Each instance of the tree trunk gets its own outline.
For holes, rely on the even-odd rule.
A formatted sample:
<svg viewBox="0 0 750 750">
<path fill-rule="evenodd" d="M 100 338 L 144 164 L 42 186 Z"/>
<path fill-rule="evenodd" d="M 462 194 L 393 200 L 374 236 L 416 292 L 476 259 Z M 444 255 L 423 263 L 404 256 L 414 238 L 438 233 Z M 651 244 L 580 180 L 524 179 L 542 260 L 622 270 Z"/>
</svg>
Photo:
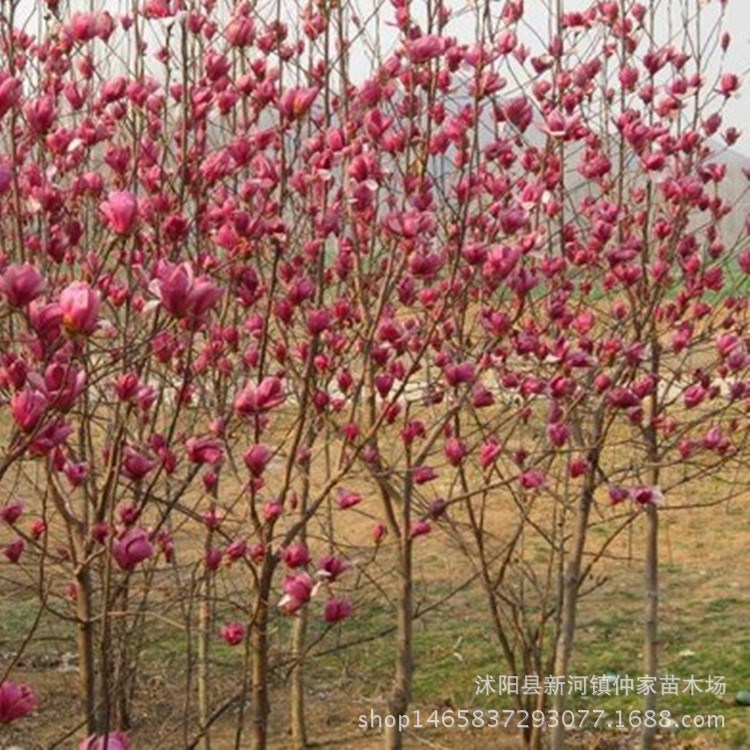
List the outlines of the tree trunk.
<svg viewBox="0 0 750 750">
<path fill-rule="evenodd" d="M 567 676 L 574 643 L 578 597 L 584 550 L 590 512 L 593 501 L 594 480 L 593 471 L 589 471 L 589 477 L 578 502 L 572 552 L 567 564 L 563 584 L 562 614 L 554 667 L 554 676 Z M 560 720 L 551 732 L 551 750 L 562 750 L 566 743 L 566 730 Z M 564 688 L 561 694 L 554 694 L 553 707 L 561 718 L 567 700 Z"/>
<path fill-rule="evenodd" d="M 659 602 L 658 579 L 658 512 L 656 506 L 650 505 L 646 510 L 647 524 L 645 574 L 644 651 L 644 672 L 646 676 L 657 677 L 658 667 L 658 606 Z M 649 750 L 653 749 L 656 732 L 656 726 L 649 727 L 644 723 L 641 740 L 642 750 Z M 655 689 L 653 693 L 647 692 L 644 699 L 644 710 L 657 712 L 657 694 Z"/>
<path fill-rule="evenodd" d="M 123 618 L 116 626 L 116 636 L 114 641 L 117 645 L 117 664 L 115 672 L 115 689 L 117 697 L 117 729 L 127 730 L 131 728 L 130 705 L 131 685 L 134 680 L 134 676 L 131 667 L 130 630 L 127 619 Z M 125 580 L 121 600 L 121 611 L 130 612 L 129 591 L 129 582 Z"/>
<path fill-rule="evenodd" d="M 98 724 L 96 713 L 96 688 L 94 631 L 92 622 L 91 601 L 91 584 L 89 571 L 85 567 L 77 573 L 77 582 L 78 586 L 76 598 L 77 632 L 77 647 L 79 663 L 79 684 L 86 720 L 86 731 L 88 735 L 97 734 Z"/>
<path fill-rule="evenodd" d="M 291 655 L 294 660 L 294 666 L 291 673 L 291 720 L 292 746 L 293 750 L 304 750 L 307 744 L 305 716 L 304 685 L 304 668 L 303 664 L 307 625 L 307 615 L 304 607 L 298 614 L 293 626 Z"/>
<path fill-rule="evenodd" d="M 400 543 L 399 568 L 399 585 L 397 621 L 397 653 L 394 680 L 388 703 L 388 713 L 395 717 L 395 726 L 387 726 L 385 732 L 385 750 L 401 750 L 403 743 L 403 735 L 399 728 L 398 716 L 406 714 L 411 698 L 411 684 L 413 669 L 412 638 L 413 614 L 413 594 L 411 549 L 412 541 L 409 535 L 409 524 L 403 527 Z"/>
<path fill-rule="evenodd" d="M 644 584 L 644 619 L 643 626 L 644 648 L 644 675 L 658 678 L 658 619 L 659 613 L 658 566 L 659 562 L 658 549 L 658 508 L 650 503 L 646 508 L 646 538 Z M 658 488 L 660 480 L 659 451 L 658 436 L 654 425 L 658 414 L 658 393 L 655 388 L 650 397 L 649 423 L 646 434 L 648 459 L 650 466 L 649 481 L 654 488 Z M 651 347 L 651 375 L 659 378 L 661 349 L 656 331 L 652 329 L 650 337 Z M 653 750 L 657 726 L 648 727 L 645 721 L 641 732 L 641 750 Z M 644 693 L 644 711 L 653 712 L 654 719 L 657 711 L 657 692 L 654 684 L 654 691 Z"/>
<path fill-rule="evenodd" d="M 201 587 L 201 598 L 199 610 L 198 649 L 198 673 L 197 677 L 198 691 L 199 725 L 203 734 L 201 744 L 203 750 L 211 750 L 211 736 L 209 721 L 211 711 L 210 690 L 210 642 L 212 617 L 211 612 L 211 573 L 206 568 L 204 581 Z"/>
<path fill-rule="evenodd" d="M 272 563 L 264 561 L 259 585 L 257 606 L 251 630 L 251 643 L 253 654 L 251 703 L 252 711 L 252 740 L 251 745 L 254 750 L 266 750 L 268 739 L 268 722 L 270 711 L 270 705 L 268 691 L 269 664 L 268 653 L 268 622 L 269 616 L 268 605 L 273 569 Z"/>
<path fill-rule="evenodd" d="M 533 726 L 527 741 L 527 746 L 528 750 L 541 750 L 543 734 L 542 732 L 543 727 Z M 536 696 L 535 705 L 531 705 L 531 710 L 544 711 L 546 708 L 546 697 L 543 692 L 538 696 Z"/>
</svg>

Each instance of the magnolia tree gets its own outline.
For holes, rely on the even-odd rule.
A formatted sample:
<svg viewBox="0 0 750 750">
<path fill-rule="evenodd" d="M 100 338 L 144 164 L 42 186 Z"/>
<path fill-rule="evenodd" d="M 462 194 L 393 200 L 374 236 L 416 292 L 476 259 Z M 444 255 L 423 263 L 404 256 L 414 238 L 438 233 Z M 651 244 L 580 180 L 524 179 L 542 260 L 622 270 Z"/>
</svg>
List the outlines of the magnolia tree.
<svg viewBox="0 0 750 750">
<path fill-rule="evenodd" d="M 146 686 L 140 676 L 151 647 L 168 631 L 181 637 L 182 707 L 168 734 L 205 749 L 232 715 L 234 747 L 268 745 L 272 678 L 279 667 L 291 670 L 290 722 L 296 747 L 306 746 L 305 668 L 320 641 L 379 597 L 389 602 L 397 648 L 387 713 L 407 713 L 414 670 L 415 571 L 426 536 L 444 528 L 470 558 L 507 669 L 520 676 L 566 675 L 572 662 L 578 599 L 599 580 L 595 567 L 623 530 L 646 519 L 645 673 L 658 674 L 658 517 L 681 487 L 743 463 L 748 364 L 747 305 L 741 284 L 750 256 L 723 232 L 721 149 L 740 136 L 721 116 L 740 79 L 707 59 L 730 44 L 718 29 L 701 38 L 701 8 L 684 7 L 684 31 L 662 41 L 654 10 L 628 0 L 551 13 L 549 37 L 530 34 L 521 0 L 470 10 L 475 24 L 469 39 L 455 35 L 464 15 L 437 1 L 416 8 L 401 0 L 367 18 L 347 3 L 300 6 L 293 24 L 277 6 L 147 1 L 116 17 L 108 9 L 66 12 L 53 3 L 32 35 L 15 4 L 3 5 L 0 83 L 0 315 L 2 408 L 7 411 L 1 469 L 8 577 L 21 595 L 37 597 L 38 612 L 0 686 L 0 721 L 10 722 L 46 708 L 29 686 L 14 681 L 12 672 L 48 613 L 75 629 L 82 717 L 59 737 L 84 736 L 82 748 L 126 747 Z M 228 687 L 215 656 L 229 646 L 236 669 Z M 391 24 L 392 52 L 370 44 L 384 22 Z M 391 726 L 385 745 L 400 748 L 403 734 Z M 596 546 L 588 532 L 594 522 L 607 528 Z M 355 62 L 364 53 L 372 68 L 364 75 Z M 524 741 L 538 747 L 542 734 L 526 731 Z M 545 709 L 544 693 L 522 704 Z"/>
</svg>

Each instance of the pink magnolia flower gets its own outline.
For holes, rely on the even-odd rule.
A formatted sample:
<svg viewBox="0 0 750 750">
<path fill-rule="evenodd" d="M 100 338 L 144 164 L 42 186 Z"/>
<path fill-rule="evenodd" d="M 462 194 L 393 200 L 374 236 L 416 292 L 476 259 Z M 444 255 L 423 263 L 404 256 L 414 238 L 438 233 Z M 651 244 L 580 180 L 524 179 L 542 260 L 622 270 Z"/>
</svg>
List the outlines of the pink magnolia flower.
<svg viewBox="0 0 750 750">
<path fill-rule="evenodd" d="M 266 549 L 263 543 L 259 542 L 254 542 L 248 546 L 248 556 L 254 563 L 259 564 L 265 559 Z"/>
<path fill-rule="evenodd" d="M 135 399 L 139 407 L 142 411 L 147 412 L 156 400 L 157 396 L 156 389 L 151 385 L 140 384 L 136 392 Z M 180 392 L 185 398 L 189 398 L 190 389 L 186 389 Z"/>
<path fill-rule="evenodd" d="M 640 405 L 641 400 L 632 390 L 622 387 L 615 387 L 610 391 L 609 398 L 611 405 L 617 408 L 632 408 Z"/>
<path fill-rule="evenodd" d="M 637 68 L 629 65 L 625 65 L 619 71 L 618 75 L 620 82 L 625 90 L 632 91 L 638 81 L 639 75 Z"/>
<path fill-rule="evenodd" d="M 363 447 L 360 455 L 363 461 L 371 466 L 379 468 L 380 466 L 380 456 L 377 447 L 371 444 L 368 444 Z"/>
<path fill-rule="evenodd" d="M 547 114 L 544 123 L 539 127 L 542 131 L 547 133 L 550 137 L 568 140 L 580 124 L 580 115 L 566 116 L 559 110 L 554 110 Z"/>
<path fill-rule="evenodd" d="M 174 316 L 180 318 L 187 315 L 190 307 L 190 295 L 194 282 L 192 268 L 187 262 L 179 265 L 166 267 L 159 275 L 154 287 L 164 308 Z"/>
<path fill-rule="evenodd" d="M 0 162 L 0 196 L 9 190 L 13 182 L 13 170 L 6 164 Z"/>
<path fill-rule="evenodd" d="M 561 422 L 555 422 L 548 425 L 547 430 L 550 441 L 554 446 L 559 447 L 563 446 L 568 440 L 570 436 L 570 430 L 567 425 Z"/>
<path fill-rule="evenodd" d="M 727 98 L 736 92 L 740 88 L 741 80 L 737 74 L 731 73 L 723 73 L 720 78 L 718 91 Z"/>
<path fill-rule="evenodd" d="M 234 407 L 238 414 L 243 416 L 265 412 L 280 405 L 285 401 L 286 397 L 282 381 L 277 377 L 265 377 L 258 385 L 248 384 L 236 397 L 234 401 Z"/>
<path fill-rule="evenodd" d="M 447 381 L 450 386 L 455 387 L 461 384 L 470 383 L 474 380 L 475 374 L 475 367 L 473 363 L 469 362 L 465 362 L 457 364 L 449 364 L 445 366 L 444 373 Z"/>
<path fill-rule="evenodd" d="M 658 487 L 650 486 L 639 486 L 630 490 L 630 495 L 634 501 L 644 506 L 649 505 L 653 505 L 657 506 L 663 504 L 664 498 L 663 494 Z"/>
<path fill-rule="evenodd" d="M 7 724 L 17 719 L 24 717 L 33 711 L 37 706 L 37 699 L 30 687 L 24 684 L 9 682 L 3 682 L 0 686 L 0 723 Z"/>
<path fill-rule="evenodd" d="M 575 458 L 570 462 L 569 469 L 569 476 L 574 479 L 584 475 L 591 467 L 589 462 L 584 458 L 579 456 Z"/>
<path fill-rule="evenodd" d="M 245 539 L 238 539 L 229 544 L 226 549 L 226 554 L 229 565 L 245 557 L 248 550 L 248 545 Z"/>
<path fill-rule="evenodd" d="M 217 473 L 210 469 L 207 469 L 202 476 L 202 481 L 206 491 L 210 493 L 214 492 L 218 484 L 218 480 L 219 478 Z"/>
<path fill-rule="evenodd" d="M 306 545 L 300 542 L 290 546 L 283 550 L 282 554 L 282 558 L 284 562 L 288 567 L 293 569 L 307 565 L 311 559 L 309 551 Z"/>
<path fill-rule="evenodd" d="M 223 458 L 223 447 L 221 442 L 215 438 L 205 437 L 191 437 L 186 442 L 186 449 L 189 460 L 194 463 L 215 465 L 221 463 Z"/>
<path fill-rule="evenodd" d="M 679 453 L 681 458 L 685 460 L 689 459 L 695 452 L 696 446 L 694 442 L 686 438 L 682 438 L 679 443 L 678 448 Z"/>
<path fill-rule="evenodd" d="M 503 118 L 517 128 L 522 132 L 526 130 L 533 121 L 534 113 L 530 100 L 525 96 L 521 96 L 509 100 L 503 107 L 501 111 Z"/>
<path fill-rule="evenodd" d="M 24 504 L 19 498 L 15 498 L 4 505 L 0 510 L 0 519 L 12 527 L 24 512 Z"/>
<path fill-rule="evenodd" d="M 703 437 L 701 443 L 704 448 L 708 450 L 716 450 L 724 454 L 730 446 L 728 439 L 723 435 L 721 427 L 717 426 L 713 426 L 707 430 L 706 434 Z"/>
<path fill-rule="evenodd" d="M 608 491 L 611 503 L 613 506 L 622 503 L 630 497 L 630 491 L 626 488 L 618 486 L 610 486 Z"/>
<path fill-rule="evenodd" d="M 545 484 L 545 476 L 540 470 L 530 470 L 521 474 L 521 484 L 524 489 L 539 489 Z"/>
<path fill-rule="evenodd" d="M 220 299 L 222 295 L 221 289 L 209 277 L 203 276 L 196 279 L 190 295 L 190 310 L 191 314 L 197 317 L 201 316 L 213 307 Z"/>
<path fill-rule="evenodd" d="M 73 427 L 61 420 L 55 419 L 43 425 L 29 445 L 29 450 L 36 455 L 45 455 L 62 445 L 73 431 Z"/>
<path fill-rule="evenodd" d="M 707 390 L 699 383 L 695 383 L 686 389 L 683 394 L 684 403 L 687 408 L 693 408 L 702 403 L 708 394 Z"/>
<path fill-rule="evenodd" d="M 482 469 L 486 470 L 493 465 L 495 461 L 502 449 L 500 443 L 496 440 L 490 439 L 481 446 L 480 453 L 480 464 Z"/>
<path fill-rule="evenodd" d="M 264 472 L 272 457 L 272 451 L 266 444 L 254 444 L 247 449 L 243 455 L 244 462 L 253 477 L 260 477 Z"/>
<path fill-rule="evenodd" d="M 347 442 L 354 442 L 358 436 L 360 432 L 360 426 L 356 423 L 348 423 L 343 426 L 341 431 L 343 435 Z"/>
<path fill-rule="evenodd" d="M 317 574 L 325 579 L 329 582 L 334 582 L 345 572 L 352 566 L 346 559 L 332 555 L 326 555 L 319 561 Z"/>
<path fill-rule="evenodd" d="M 86 335 L 93 332 L 97 326 L 100 303 L 100 295 L 85 282 L 73 282 L 60 293 L 59 304 L 62 317 L 62 324 L 69 333 Z"/>
<path fill-rule="evenodd" d="M 380 109 L 367 111 L 363 119 L 363 124 L 367 132 L 371 139 L 377 142 L 394 122 L 394 117 L 386 117 Z M 343 139 L 343 132 L 339 130 L 339 131 Z M 343 148 L 343 141 L 340 149 Z"/>
<path fill-rule="evenodd" d="M 15 77 L 6 75 L 8 74 L 3 72 L 0 76 L 0 119 L 14 106 L 19 102 L 22 96 L 23 85 L 21 80 Z"/>
<path fill-rule="evenodd" d="M 6 545 L 2 550 L 3 554 L 10 563 L 17 564 L 26 547 L 26 543 L 23 538 L 19 537 Z"/>
<path fill-rule="evenodd" d="M 341 509 L 346 509 L 351 508 L 361 503 L 363 499 L 362 495 L 352 490 L 347 490 L 343 488 L 338 488 L 336 502 Z"/>
<path fill-rule="evenodd" d="M 308 602 L 314 593 L 315 587 L 313 580 L 309 574 L 305 573 L 301 573 L 296 575 L 286 576 L 282 584 L 282 588 L 284 595 L 279 603 L 279 607 L 286 613 L 291 614 L 299 610 L 302 606 Z"/>
<path fill-rule="evenodd" d="M 716 347 L 722 359 L 726 359 L 740 347 L 743 345 L 741 341 L 735 334 L 720 334 L 716 340 Z"/>
<path fill-rule="evenodd" d="M 372 534 L 373 540 L 375 544 L 379 544 L 387 533 L 386 525 L 379 523 L 373 527 Z"/>
<path fill-rule="evenodd" d="M 27 363 L 21 359 L 11 357 L 6 363 L 4 367 L 0 367 L 0 387 L 15 391 L 21 389 L 27 381 L 29 370 Z"/>
<path fill-rule="evenodd" d="M 212 546 L 207 549 L 204 556 L 204 562 L 207 569 L 211 571 L 217 571 L 223 559 L 224 552 L 221 548 Z"/>
<path fill-rule="evenodd" d="M 42 417 L 48 406 L 48 399 L 40 392 L 31 388 L 27 388 L 22 391 L 17 392 L 12 396 L 10 404 L 11 408 L 11 415 L 16 424 L 23 432 L 28 433 L 33 432 L 39 424 Z"/>
<path fill-rule="evenodd" d="M 24 115 L 31 130 L 38 135 L 43 135 L 47 133 L 55 122 L 57 115 L 53 97 L 49 95 L 47 95 L 27 101 L 24 107 Z"/>
<path fill-rule="evenodd" d="M 490 406 L 494 404 L 494 396 L 490 390 L 480 383 L 477 383 L 472 390 L 472 405 L 476 408 L 482 408 Z"/>
<path fill-rule="evenodd" d="M 279 108 L 283 117 L 288 120 L 292 121 L 301 118 L 309 109 L 320 91 L 319 87 L 307 88 L 291 87 L 284 92 L 279 101 Z"/>
<path fill-rule="evenodd" d="M 438 56 L 443 52 L 444 40 L 441 36 L 435 35 L 426 35 L 418 38 L 408 43 L 407 48 L 407 53 L 410 61 L 414 64 L 420 64 L 428 61 Z"/>
<path fill-rule="evenodd" d="M 94 37 L 96 33 L 96 18 L 90 13 L 77 11 L 70 17 L 68 26 L 66 28 L 66 32 L 74 41 L 81 42 L 88 41 Z"/>
<path fill-rule="evenodd" d="M 124 401 L 128 401 L 136 397 L 137 392 L 140 385 L 139 377 L 137 373 L 133 372 L 128 372 L 118 376 L 114 384 L 114 391 L 119 400 Z"/>
<path fill-rule="evenodd" d="M 374 377 L 374 383 L 381 398 L 385 398 L 392 388 L 395 381 L 393 375 L 380 373 Z"/>
<path fill-rule="evenodd" d="M 182 318 L 190 315 L 198 317 L 202 315 L 214 306 L 222 296 L 222 290 L 208 277 L 195 278 L 190 263 L 175 265 L 167 263 L 162 265 L 155 280 L 150 287 L 158 296 L 163 307 L 171 314 L 178 318 Z"/>
<path fill-rule="evenodd" d="M 150 19 L 160 19 L 167 18 L 174 14 L 170 8 L 170 4 L 168 0 L 145 0 L 142 7 L 142 12 L 144 17 Z"/>
<path fill-rule="evenodd" d="M 220 634 L 223 639 L 228 645 L 233 646 L 240 644 L 244 640 L 246 632 L 246 627 L 241 622 L 233 621 L 222 626 L 220 630 Z"/>
<path fill-rule="evenodd" d="M 466 442 L 451 436 L 446 441 L 444 449 L 445 456 L 450 464 L 454 466 L 459 466 L 469 451 Z"/>
<path fill-rule="evenodd" d="M 218 529 L 220 526 L 225 514 L 214 506 L 201 514 L 201 518 L 203 523 L 206 528 L 213 529 Z"/>
<path fill-rule="evenodd" d="M 328 311 L 324 309 L 310 311 L 307 316 L 307 329 L 310 334 L 314 336 L 318 335 L 329 329 L 331 322 L 331 317 Z"/>
<path fill-rule="evenodd" d="M 121 521 L 126 525 L 133 525 L 138 519 L 140 515 L 140 512 L 138 508 L 127 502 L 121 502 L 117 508 L 117 513 Z"/>
<path fill-rule="evenodd" d="M 100 204 L 100 208 L 107 221 L 110 228 L 116 233 L 121 235 L 125 235 L 129 233 L 133 226 L 136 218 L 138 208 L 136 199 L 133 193 L 129 191 L 114 191 L 109 193 L 106 200 Z"/>
<path fill-rule="evenodd" d="M 152 458 L 127 445 L 123 451 L 122 466 L 123 474 L 132 480 L 137 481 L 142 479 L 157 465 L 157 460 Z"/>
<path fill-rule="evenodd" d="M 412 472 L 413 479 L 415 484 L 419 485 L 427 483 L 437 478 L 438 474 L 434 468 L 429 466 L 418 466 L 413 469 Z"/>
<path fill-rule="evenodd" d="M 29 264 L 11 264 L 0 278 L 0 290 L 5 296 L 11 306 L 19 308 L 24 307 L 36 298 L 44 291 L 46 284 L 43 274 L 35 267 Z"/>
<path fill-rule="evenodd" d="M 425 520 L 420 520 L 412 522 L 410 529 L 410 536 L 413 538 L 430 533 L 431 529 L 431 526 L 429 522 Z"/>
<path fill-rule="evenodd" d="M 324 609 L 324 617 L 325 621 L 331 624 L 342 621 L 347 618 L 352 614 L 353 608 L 350 602 L 345 599 L 330 598 L 326 603 Z"/>
<path fill-rule="evenodd" d="M 262 511 L 264 520 L 269 523 L 275 522 L 283 513 L 283 507 L 281 503 L 277 501 L 270 501 L 265 503 Z"/>
<path fill-rule="evenodd" d="M 153 556 L 154 548 L 145 529 L 133 527 L 128 529 L 113 542 L 112 553 L 115 560 L 121 569 L 129 571 L 134 569 L 136 565 Z"/>
<path fill-rule="evenodd" d="M 503 55 L 508 55 L 518 46 L 518 39 L 516 33 L 511 29 L 504 28 L 497 34 L 497 47 L 499 52 Z"/>
<path fill-rule="evenodd" d="M 405 426 L 402 431 L 402 438 L 406 444 L 411 444 L 418 438 L 423 438 L 426 434 L 426 428 L 422 420 L 410 420 Z"/>
<path fill-rule="evenodd" d="M 130 750 L 131 745 L 129 739 L 125 733 L 119 730 L 114 732 L 110 732 L 102 736 L 92 735 L 79 745 L 79 750 L 109 750 Z"/>
<path fill-rule="evenodd" d="M 236 16 L 230 23 L 227 28 L 225 34 L 227 41 L 231 46 L 240 47 L 246 47 L 252 43 L 255 33 L 255 25 L 252 17 Z"/>
<path fill-rule="evenodd" d="M 59 303 L 40 304 L 34 300 L 29 307 L 29 320 L 34 330 L 41 339 L 47 344 L 52 344 L 60 335 L 60 328 L 62 321 L 62 312 Z"/>
<path fill-rule="evenodd" d="M 70 410 L 84 389 L 86 380 L 85 372 L 68 363 L 58 362 L 52 362 L 45 370 L 43 379 L 34 373 L 29 375 L 29 382 L 37 387 L 46 394 L 50 406 L 58 411 L 63 412 Z"/>
</svg>

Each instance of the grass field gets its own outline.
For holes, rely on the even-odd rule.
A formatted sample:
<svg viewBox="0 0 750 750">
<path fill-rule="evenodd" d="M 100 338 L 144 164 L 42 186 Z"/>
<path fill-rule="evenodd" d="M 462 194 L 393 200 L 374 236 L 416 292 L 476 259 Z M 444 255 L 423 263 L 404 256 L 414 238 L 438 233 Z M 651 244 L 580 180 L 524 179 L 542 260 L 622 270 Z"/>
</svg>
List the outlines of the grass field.
<svg viewBox="0 0 750 750">
<path fill-rule="evenodd" d="M 737 691 L 750 688 L 750 570 L 745 559 L 750 546 L 750 509 L 737 499 L 730 504 L 686 512 L 664 513 L 662 527 L 661 653 L 662 673 L 682 679 L 725 676 L 726 695 L 684 693 L 663 698 L 660 706 L 676 717 L 699 714 L 724 716 L 724 728 L 673 730 L 660 735 L 660 748 L 750 748 L 750 708 L 733 704 Z M 520 747 L 512 731 L 501 729 L 434 729 L 426 721 L 434 710 L 505 710 L 514 705 L 507 696 L 477 695 L 476 676 L 507 674 L 488 620 L 485 600 L 476 582 L 455 593 L 468 574 L 458 555 L 446 554 L 447 538 L 438 529 L 418 542 L 417 609 L 448 598 L 415 621 L 415 671 L 413 710 L 420 709 L 424 729 L 408 732 L 407 747 L 465 748 Z M 377 748 L 379 731 L 358 728 L 360 714 L 385 714 L 394 652 L 392 609 L 384 597 L 359 606 L 350 620 L 326 633 L 307 665 L 309 740 L 317 747 Z M 641 523 L 637 520 L 599 571 L 608 580 L 581 603 L 572 675 L 641 675 Z M 25 720 L 0 731 L 0 747 L 47 748 L 75 726 L 75 647 L 71 625 L 45 612 L 31 643 L 13 672 L 13 679 L 33 685 L 43 708 Z M 142 655 L 141 690 L 134 710 L 133 747 L 182 748 L 186 740 L 173 734 L 184 710 L 185 633 L 165 623 L 155 623 Z M 35 600 L 12 596 L 0 601 L 0 667 L 7 667 L 38 614 Z M 287 747 L 288 665 L 280 662 L 274 670 L 272 720 L 275 748 Z M 236 689 L 242 653 L 219 642 L 214 650 L 217 704 Z M 570 709 L 608 712 L 606 721 L 642 708 L 639 696 L 572 696 Z M 586 748 L 634 748 L 636 732 L 602 727 L 571 734 L 571 746 Z M 236 706 L 230 706 L 216 725 L 213 748 L 233 747 Z M 280 656 L 290 618 L 280 620 L 273 637 Z M 313 641 L 323 625 L 311 617 L 310 637 Z M 56 747 L 75 747 L 72 739 Z"/>
</svg>

